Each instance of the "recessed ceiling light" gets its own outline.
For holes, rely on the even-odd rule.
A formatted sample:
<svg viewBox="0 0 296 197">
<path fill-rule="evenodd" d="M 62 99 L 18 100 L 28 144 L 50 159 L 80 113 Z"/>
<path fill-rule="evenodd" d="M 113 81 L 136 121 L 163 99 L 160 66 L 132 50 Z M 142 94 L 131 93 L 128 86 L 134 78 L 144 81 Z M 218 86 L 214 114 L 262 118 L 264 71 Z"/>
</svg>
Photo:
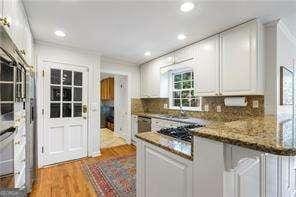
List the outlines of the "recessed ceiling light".
<svg viewBox="0 0 296 197">
<path fill-rule="evenodd" d="M 180 40 L 182 40 L 186 39 L 186 36 L 183 34 L 179 34 L 177 38 Z"/>
<path fill-rule="evenodd" d="M 63 31 L 59 30 L 58 30 L 54 32 L 56 36 L 61 37 L 65 37 L 66 35 Z"/>
<path fill-rule="evenodd" d="M 148 51 L 143 54 L 146 56 L 151 56 L 151 53 L 152 52 Z"/>
<path fill-rule="evenodd" d="M 194 7 L 194 4 L 191 2 L 187 2 L 183 3 L 180 7 L 180 10 L 183 12 L 187 12 L 191 11 Z"/>
</svg>

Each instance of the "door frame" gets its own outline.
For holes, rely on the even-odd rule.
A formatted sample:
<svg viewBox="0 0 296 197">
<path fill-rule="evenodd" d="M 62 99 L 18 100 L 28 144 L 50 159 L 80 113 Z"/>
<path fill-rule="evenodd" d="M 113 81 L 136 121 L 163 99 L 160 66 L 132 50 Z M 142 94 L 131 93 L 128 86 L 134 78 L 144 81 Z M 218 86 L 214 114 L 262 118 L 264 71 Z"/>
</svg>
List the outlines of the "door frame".
<svg viewBox="0 0 296 197">
<path fill-rule="evenodd" d="M 122 75 L 127 77 L 128 92 L 127 96 L 128 96 L 127 100 L 128 100 L 127 118 L 128 124 L 127 128 L 129 133 L 128 132 L 127 137 L 129 138 L 125 139 L 128 144 L 131 144 L 132 135 L 131 128 L 132 130 L 131 123 L 132 119 L 131 108 L 131 85 L 132 77 L 131 73 L 123 71 L 117 70 L 101 69 L 99 73 L 99 91 L 100 89 L 101 73 L 106 73 L 116 75 Z M 101 99 L 100 90 L 99 92 L 99 101 L 101 105 Z M 101 110 L 99 106 L 99 114 L 101 114 Z M 99 147 L 101 147 L 101 143 L 99 139 Z M 99 132 L 100 135 L 101 131 L 101 129 Z M 100 127 L 100 123 L 99 121 L 99 125 Z"/>
<path fill-rule="evenodd" d="M 40 109 L 37 109 L 37 128 L 38 148 L 38 152 L 37 150 L 38 158 L 38 167 L 44 167 L 46 163 L 44 160 L 45 158 L 45 154 L 43 154 L 43 148 L 45 144 L 44 134 L 45 130 L 45 122 L 46 118 L 45 118 L 43 110 L 45 109 L 45 104 L 46 100 L 44 95 L 45 85 L 45 77 L 44 77 L 45 64 L 51 63 L 62 64 L 71 66 L 75 67 L 86 68 L 86 72 L 88 76 L 87 91 L 87 97 L 88 95 L 87 104 L 87 109 L 88 107 L 87 116 L 87 132 L 86 130 L 87 136 L 86 142 L 87 144 L 87 156 L 92 156 L 94 152 L 91 152 L 93 144 L 91 143 L 92 141 L 90 133 L 91 128 L 90 117 L 90 105 L 91 101 L 90 98 L 90 94 L 91 88 L 89 84 L 90 78 L 89 66 L 85 65 L 77 65 L 65 62 L 55 61 L 48 59 L 44 59 L 38 58 L 37 62 L 38 62 L 37 66 L 36 79 L 37 77 L 36 84 L 36 90 L 37 107 Z"/>
</svg>

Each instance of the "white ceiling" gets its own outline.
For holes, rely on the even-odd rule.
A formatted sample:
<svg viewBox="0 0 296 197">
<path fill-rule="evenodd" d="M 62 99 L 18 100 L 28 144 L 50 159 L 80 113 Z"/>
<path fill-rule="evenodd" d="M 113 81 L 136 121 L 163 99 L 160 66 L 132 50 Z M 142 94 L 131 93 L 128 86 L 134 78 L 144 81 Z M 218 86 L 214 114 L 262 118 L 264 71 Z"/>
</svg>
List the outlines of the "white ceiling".
<svg viewBox="0 0 296 197">
<path fill-rule="evenodd" d="M 35 40 L 56 43 L 78 48 L 96 51 L 105 56 L 132 62 L 139 63 L 173 50 L 247 20 L 257 17 L 266 22 L 283 17 L 288 17 L 294 13 L 296 9 L 296 1 L 285 2 L 281 1 L 251 1 L 247 2 L 237 1 L 201 1 L 195 2 L 196 7 L 192 12 L 186 13 L 182 13 L 179 9 L 182 1 L 81 1 L 76 0 L 68 1 L 50 1 L 46 0 L 42 1 L 25 0 L 24 2 Z M 64 30 L 67 35 L 65 38 L 57 38 L 53 32 L 58 29 Z M 178 33 L 183 33 L 187 35 L 187 39 L 184 42 L 177 39 Z M 146 50 L 151 50 L 152 56 L 147 58 L 143 55 Z M 296 20 L 288 20 L 294 28 L 296 34 Z"/>
</svg>

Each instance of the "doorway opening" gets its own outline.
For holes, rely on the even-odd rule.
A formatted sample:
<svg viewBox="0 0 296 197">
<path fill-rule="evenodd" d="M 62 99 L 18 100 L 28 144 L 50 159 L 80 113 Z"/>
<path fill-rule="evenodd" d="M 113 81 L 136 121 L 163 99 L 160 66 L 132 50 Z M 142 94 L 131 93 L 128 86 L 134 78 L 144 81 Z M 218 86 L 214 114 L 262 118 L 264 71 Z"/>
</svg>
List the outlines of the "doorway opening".
<svg viewBox="0 0 296 197">
<path fill-rule="evenodd" d="M 128 144 L 129 139 L 128 118 L 128 76 L 124 75 L 100 72 L 100 82 L 101 86 L 100 93 L 100 139 L 100 148 L 108 148 Z"/>
</svg>

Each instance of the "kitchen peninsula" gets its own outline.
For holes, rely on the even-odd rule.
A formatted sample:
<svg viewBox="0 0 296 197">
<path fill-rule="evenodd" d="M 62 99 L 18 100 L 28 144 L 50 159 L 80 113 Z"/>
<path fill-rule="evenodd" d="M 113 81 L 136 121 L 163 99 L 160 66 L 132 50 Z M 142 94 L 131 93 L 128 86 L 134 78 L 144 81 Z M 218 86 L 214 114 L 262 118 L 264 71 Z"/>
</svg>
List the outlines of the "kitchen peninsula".
<svg viewBox="0 0 296 197">
<path fill-rule="evenodd" d="M 291 196 L 296 190 L 295 183 L 295 168 L 296 142 L 292 126 L 292 120 L 279 120 L 274 116 L 265 116 L 228 122 L 213 122 L 204 127 L 198 128 L 193 132 L 192 153 L 191 157 L 184 157 L 185 151 L 183 151 L 184 144 L 177 143 L 168 137 L 154 132 L 140 133 L 137 136 L 137 170 L 138 196 L 220 196 L 235 197 L 250 196 L 254 197 L 258 196 L 265 197 Z"/>
</svg>

